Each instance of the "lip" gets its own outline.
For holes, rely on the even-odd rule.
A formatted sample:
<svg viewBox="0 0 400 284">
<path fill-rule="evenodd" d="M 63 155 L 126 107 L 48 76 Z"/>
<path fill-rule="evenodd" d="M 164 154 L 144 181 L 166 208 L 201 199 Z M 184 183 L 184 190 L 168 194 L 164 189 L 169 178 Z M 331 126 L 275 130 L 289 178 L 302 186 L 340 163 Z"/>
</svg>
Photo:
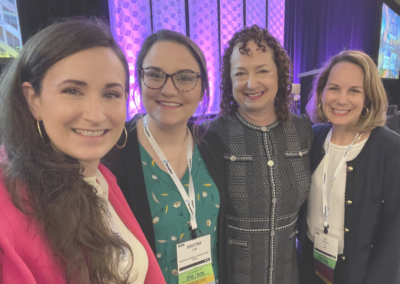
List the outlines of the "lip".
<svg viewBox="0 0 400 284">
<path fill-rule="evenodd" d="M 333 115 L 338 116 L 346 116 L 352 111 L 350 110 L 342 110 L 331 108 L 331 111 Z M 338 112 L 339 111 L 341 112 Z"/>
<path fill-rule="evenodd" d="M 109 129 L 97 129 L 95 130 L 89 129 L 73 128 L 72 130 L 78 137 L 92 141 L 97 141 L 102 139 L 109 131 Z M 95 132 L 101 132 L 99 131 L 104 131 L 104 133 L 100 135 L 96 134 L 93 134 L 97 136 L 91 136 L 90 134 L 94 135 L 92 134 Z M 86 135 L 81 132 L 87 132 L 85 133 L 90 135 Z M 80 132 L 82 133 L 79 133 Z"/>
<path fill-rule="evenodd" d="M 158 105 L 162 108 L 167 109 L 176 109 L 182 106 L 182 104 L 177 102 L 169 101 L 156 101 Z M 165 105 L 167 104 L 176 104 L 174 105 Z"/>
<path fill-rule="evenodd" d="M 265 93 L 265 91 L 260 91 L 262 92 L 246 93 L 245 94 L 246 98 L 249 100 L 257 100 L 261 98 Z M 260 93 L 260 95 L 254 96 L 248 96 L 251 95 L 257 94 Z"/>
</svg>

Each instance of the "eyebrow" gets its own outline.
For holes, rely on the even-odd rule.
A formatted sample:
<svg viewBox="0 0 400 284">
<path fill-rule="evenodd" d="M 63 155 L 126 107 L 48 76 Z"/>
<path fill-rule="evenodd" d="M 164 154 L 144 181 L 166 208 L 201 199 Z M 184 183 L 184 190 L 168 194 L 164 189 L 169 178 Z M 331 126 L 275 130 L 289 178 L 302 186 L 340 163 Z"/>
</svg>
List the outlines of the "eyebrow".
<svg viewBox="0 0 400 284">
<path fill-rule="evenodd" d="M 81 86 L 87 86 L 87 83 L 84 81 L 77 80 L 71 79 L 67 79 L 60 83 L 58 86 L 59 87 L 65 84 L 70 83 L 75 84 Z M 105 86 L 105 88 L 120 87 L 121 89 L 125 89 L 124 88 L 120 83 L 107 83 Z"/>
<path fill-rule="evenodd" d="M 337 84 L 333 83 L 329 83 L 328 86 L 331 85 L 338 87 L 341 87 Z M 352 86 L 349 88 L 359 88 L 363 89 L 363 86 Z"/>
<path fill-rule="evenodd" d="M 269 65 L 267 64 L 262 64 L 255 67 L 257 69 L 258 68 L 265 67 L 269 67 Z M 247 70 L 246 68 L 242 67 L 235 67 L 234 70 L 236 69 Z"/>
<path fill-rule="evenodd" d="M 152 69 L 157 69 L 155 70 L 160 71 L 166 73 L 165 71 L 158 67 L 153 66 L 149 66 L 147 67 L 143 67 L 143 69 L 151 68 Z M 181 69 L 176 72 L 173 73 L 185 72 L 183 71 L 189 71 L 197 73 L 199 73 L 191 69 L 185 68 L 187 69 Z"/>
</svg>

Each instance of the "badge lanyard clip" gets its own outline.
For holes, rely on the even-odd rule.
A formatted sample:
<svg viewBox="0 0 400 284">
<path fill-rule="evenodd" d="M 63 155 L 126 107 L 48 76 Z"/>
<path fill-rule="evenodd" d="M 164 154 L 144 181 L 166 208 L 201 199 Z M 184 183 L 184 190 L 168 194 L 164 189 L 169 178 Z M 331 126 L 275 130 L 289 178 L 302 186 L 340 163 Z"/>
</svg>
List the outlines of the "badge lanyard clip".
<svg viewBox="0 0 400 284">
<path fill-rule="evenodd" d="M 327 183 L 329 155 L 330 151 L 330 146 L 332 134 L 332 128 L 327 137 L 325 144 L 326 154 L 324 159 L 323 176 L 322 183 L 323 203 L 324 227 L 324 233 L 328 235 L 329 223 L 329 211 L 330 197 L 334 182 L 336 178 L 342 169 L 350 153 L 355 142 L 359 137 L 359 133 L 356 134 L 354 139 L 347 149 L 345 153 L 339 163 L 335 171 L 333 176 L 331 185 L 328 187 Z"/>
<path fill-rule="evenodd" d="M 171 177 L 179 191 L 189 212 L 190 216 L 190 226 L 192 239 L 197 238 L 195 230 L 197 229 L 196 214 L 195 198 L 195 194 L 193 181 L 191 173 L 192 167 L 193 141 L 188 129 L 187 144 L 187 160 L 189 172 L 189 196 L 186 192 L 181 182 L 174 171 L 172 167 L 167 159 L 156 141 L 152 135 L 148 126 L 148 115 L 143 116 L 143 129 L 146 137 L 159 158 L 162 162 L 167 172 Z"/>
</svg>

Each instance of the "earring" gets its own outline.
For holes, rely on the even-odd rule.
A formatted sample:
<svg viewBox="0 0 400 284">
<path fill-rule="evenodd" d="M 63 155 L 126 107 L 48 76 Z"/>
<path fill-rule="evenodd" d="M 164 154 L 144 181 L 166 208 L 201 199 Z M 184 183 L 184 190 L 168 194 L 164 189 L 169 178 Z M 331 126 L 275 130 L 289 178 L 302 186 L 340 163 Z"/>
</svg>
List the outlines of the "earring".
<svg viewBox="0 0 400 284">
<path fill-rule="evenodd" d="M 125 147 L 127 142 L 128 136 L 127 131 L 125 126 L 124 125 L 125 140 L 123 145 L 121 146 L 120 147 L 117 143 L 116 146 L 117 148 L 121 149 Z"/>
<path fill-rule="evenodd" d="M 45 141 L 42 134 L 40 126 L 40 121 L 41 120 L 37 119 L 37 127 L 40 135 L 42 139 L 42 140 L 47 147 L 49 147 L 49 146 Z"/>
<path fill-rule="evenodd" d="M 366 112 L 366 114 L 364 115 L 362 115 L 363 110 L 361 113 L 360 118 L 366 118 L 367 117 L 369 113 L 369 109 L 366 107 L 365 106 Z"/>
<path fill-rule="evenodd" d="M 323 113 L 322 105 L 323 104 L 319 103 L 318 107 Z"/>
</svg>

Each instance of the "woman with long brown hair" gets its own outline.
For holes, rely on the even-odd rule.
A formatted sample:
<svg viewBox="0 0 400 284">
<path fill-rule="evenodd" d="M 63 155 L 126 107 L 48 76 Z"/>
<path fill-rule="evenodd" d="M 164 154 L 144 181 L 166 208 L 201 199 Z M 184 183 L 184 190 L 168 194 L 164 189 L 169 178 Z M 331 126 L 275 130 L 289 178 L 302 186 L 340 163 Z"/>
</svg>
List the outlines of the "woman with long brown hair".
<svg viewBox="0 0 400 284">
<path fill-rule="evenodd" d="M 44 29 L 29 39 L 19 56 L 7 68 L 0 82 L 0 175 L 0 283 L 144 283 L 148 284 L 165 283 L 154 256 L 135 218 L 130 211 L 113 175 L 100 163 L 100 159 L 114 146 L 124 147 L 127 137 L 124 127 L 126 115 L 126 100 L 129 87 L 129 74 L 128 65 L 123 53 L 114 40 L 107 25 L 95 19 L 71 19 L 56 23 Z"/>
<path fill-rule="evenodd" d="M 237 31 L 224 50 L 222 72 L 222 92 L 221 111 L 219 117 L 210 123 L 210 129 L 218 133 L 224 144 L 224 163 L 228 209 L 228 238 L 231 270 L 233 275 L 233 283 L 242 284 L 259 283 L 294 284 L 298 283 L 298 277 L 296 257 L 296 224 L 298 212 L 308 194 L 310 181 L 308 153 L 311 147 L 312 135 L 311 123 L 308 118 L 290 113 L 288 105 L 291 87 L 290 76 L 290 59 L 278 41 L 266 30 L 254 26 Z"/>
</svg>

